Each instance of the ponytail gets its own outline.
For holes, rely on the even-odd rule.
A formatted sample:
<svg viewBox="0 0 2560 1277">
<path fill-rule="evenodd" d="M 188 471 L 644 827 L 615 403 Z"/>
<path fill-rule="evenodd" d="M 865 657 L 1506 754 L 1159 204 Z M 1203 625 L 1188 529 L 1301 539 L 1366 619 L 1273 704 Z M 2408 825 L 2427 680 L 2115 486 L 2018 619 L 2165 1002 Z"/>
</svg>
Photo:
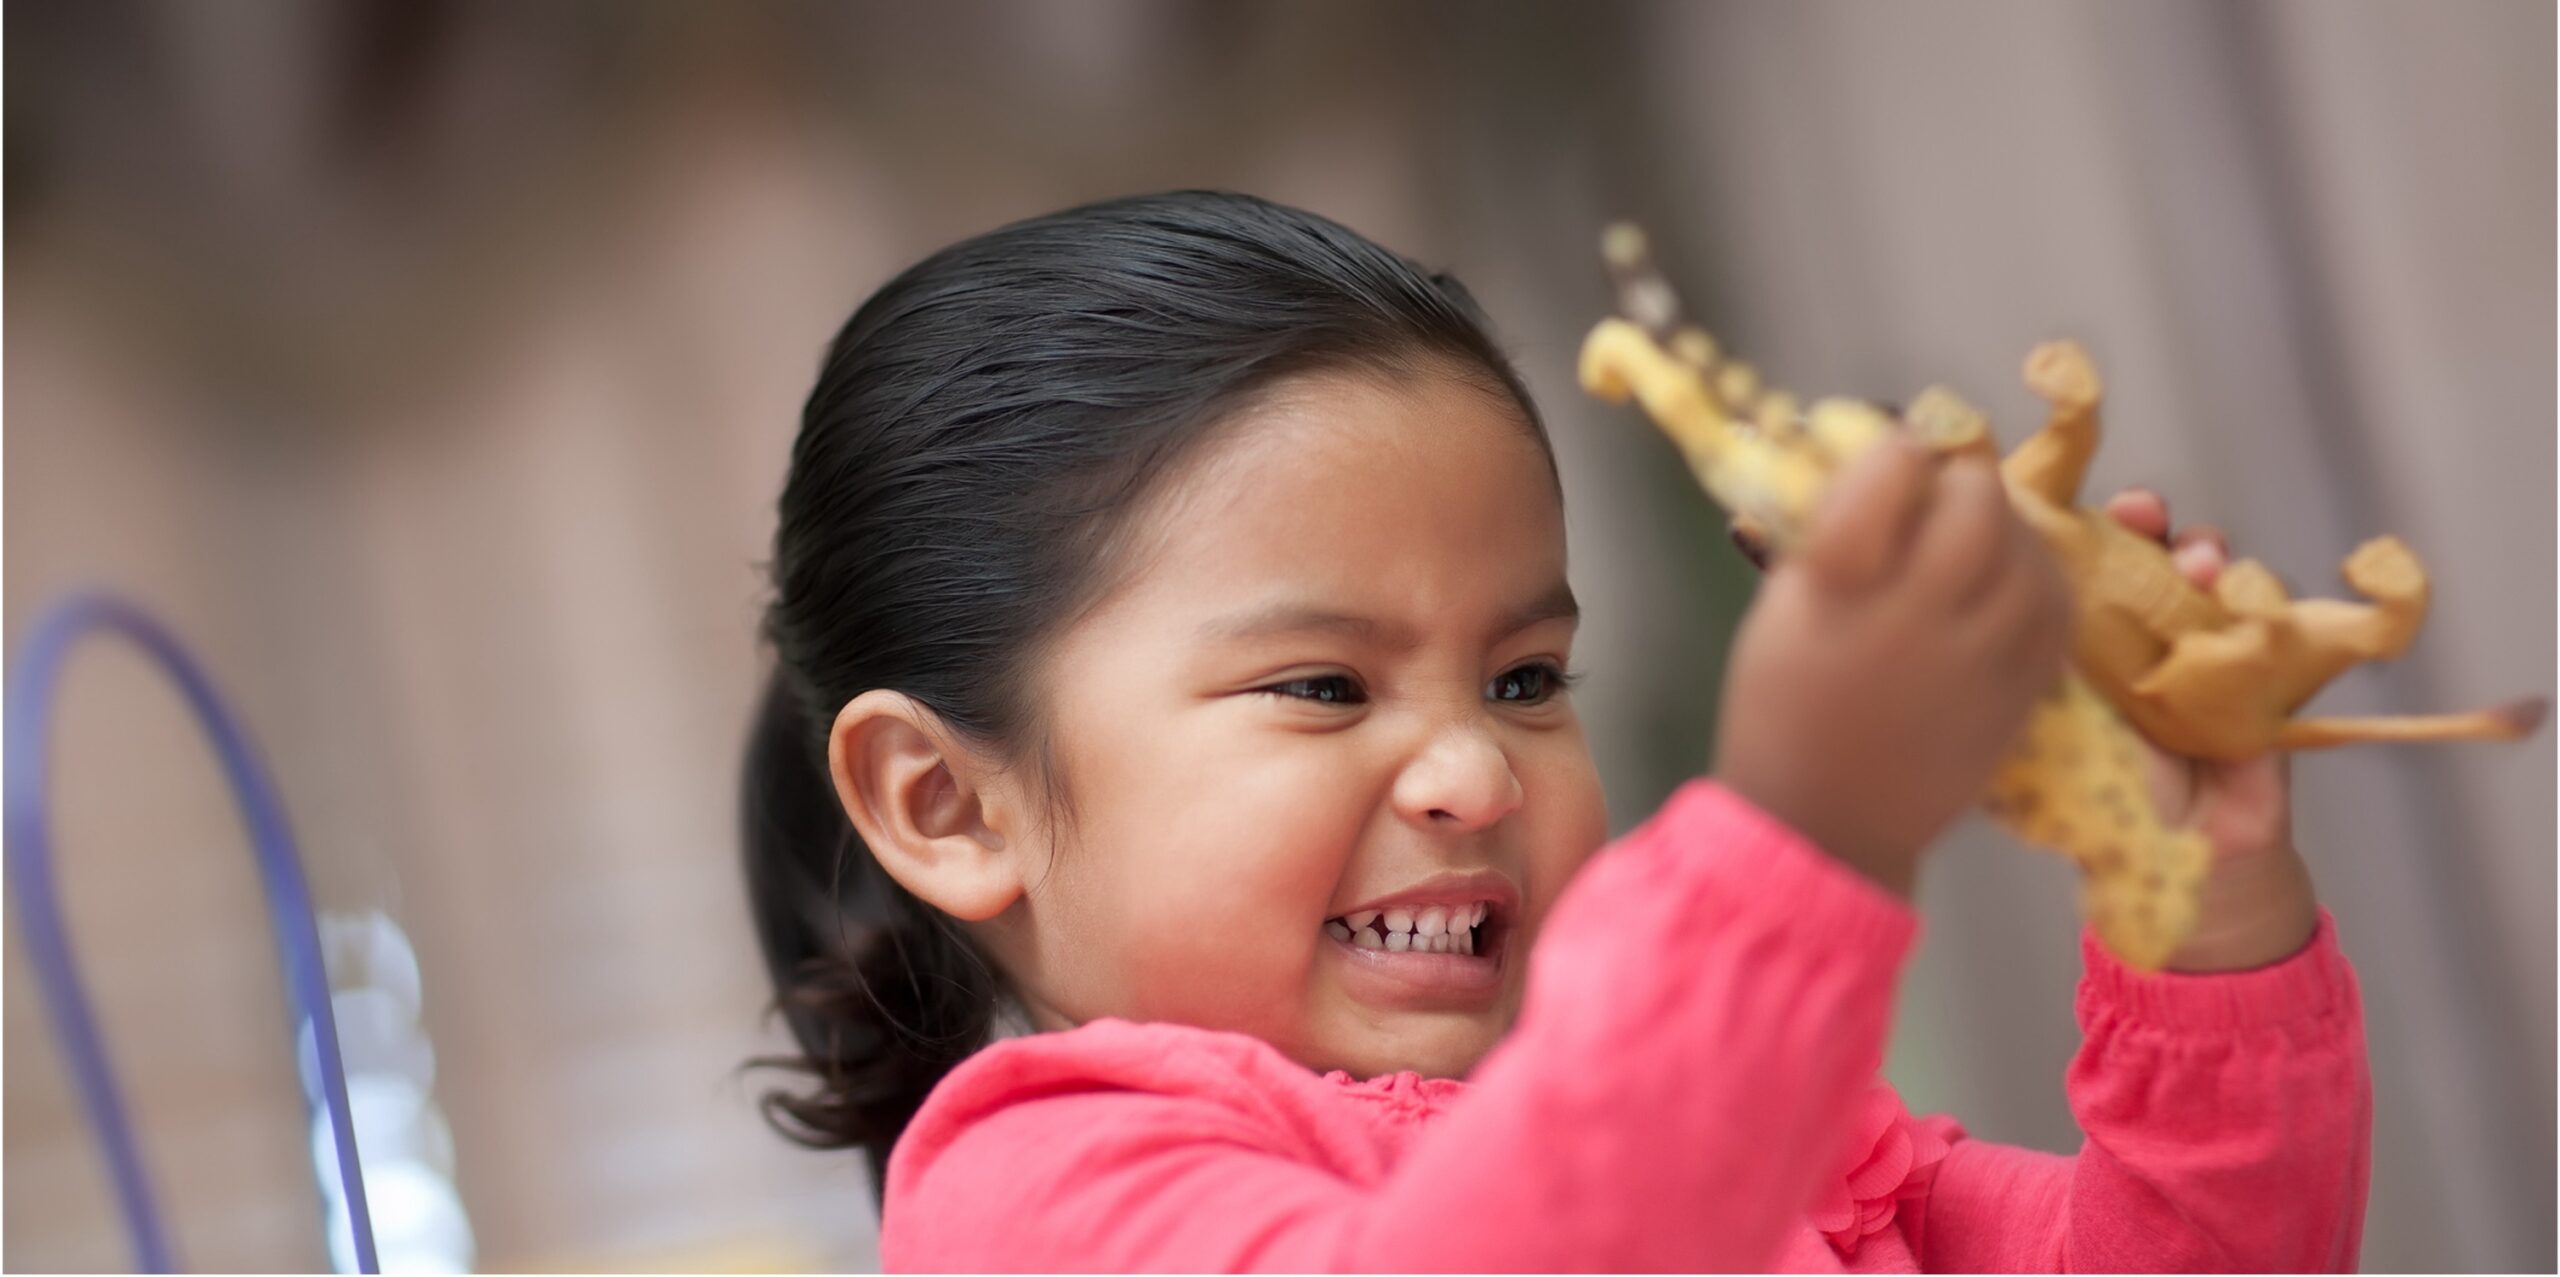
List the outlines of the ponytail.
<svg viewBox="0 0 2560 1277">
<path fill-rule="evenodd" d="M 805 1092 L 769 1091 L 759 1101 L 768 1119 L 789 1138 L 815 1149 L 862 1148 L 868 1159 L 876 1192 L 884 1183 L 888 1152 L 933 1086 L 957 1063 L 989 1040 L 1003 993 L 990 966 L 948 917 L 920 901 L 882 870 L 846 818 L 826 773 L 823 742 L 779 671 L 767 687 L 748 746 L 742 797 L 746 877 L 754 924 L 780 1011 L 802 1054 L 754 1062 L 806 1074 L 812 1082 Z"/>
</svg>

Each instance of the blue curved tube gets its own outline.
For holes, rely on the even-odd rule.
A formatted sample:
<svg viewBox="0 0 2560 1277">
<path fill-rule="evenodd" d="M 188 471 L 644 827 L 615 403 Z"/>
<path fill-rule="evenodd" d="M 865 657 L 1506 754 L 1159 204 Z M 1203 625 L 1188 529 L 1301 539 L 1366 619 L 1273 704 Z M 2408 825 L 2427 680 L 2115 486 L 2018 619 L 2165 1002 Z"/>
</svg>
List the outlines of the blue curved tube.
<svg viewBox="0 0 2560 1277">
<path fill-rule="evenodd" d="M 94 629 L 119 633 L 153 656 L 184 694 L 220 758 L 251 835 L 289 999 L 302 1018 L 311 1022 L 358 1267 L 364 1273 L 379 1272 L 324 962 L 309 893 L 279 800 L 246 737 L 220 703 L 202 671 L 166 631 L 137 608 L 104 594 L 80 593 L 62 600 L 38 620 L 9 681 L 5 726 L 5 857 L 13 902 L 77 1092 L 103 1147 L 141 1271 L 175 1271 L 105 1050 L 82 990 L 60 917 L 52 873 L 46 805 L 48 771 L 45 747 L 61 666 L 76 641 Z"/>
</svg>

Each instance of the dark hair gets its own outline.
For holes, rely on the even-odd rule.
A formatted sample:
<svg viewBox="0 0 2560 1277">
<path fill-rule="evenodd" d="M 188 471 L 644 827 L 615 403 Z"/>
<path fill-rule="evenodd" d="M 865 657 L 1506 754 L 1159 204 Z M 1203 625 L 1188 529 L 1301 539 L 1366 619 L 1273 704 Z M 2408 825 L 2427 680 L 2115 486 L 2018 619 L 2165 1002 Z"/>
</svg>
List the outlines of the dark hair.
<svg viewBox="0 0 2560 1277">
<path fill-rule="evenodd" d="M 987 1041 L 1008 996 L 1002 976 L 955 923 L 896 884 L 861 845 L 823 767 L 825 728 L 849 699 L 883 687 L 915 697 L 970 742 L 1048 771 L 1027 681 L 1042 643 L 1099 593 L 1128 512 L 1254 395 L 1285 375 L 1337 368 L 1454 375 L 1514 405 L 1543 448 L 1546 439 L 1529 396 L 1464 289 L 1322 217 L 1239 194 L 1188 191 L 1102 202 L 1016 223 L 947 247 L 895 277 L 863 303 L 832 343 L 805 409 L 779 508 L 766 636 L 779 658 L 747 753 L 743 791 L 746 873 L 760 945 L 802 1057 L 762 1061 L 811 1074 L 814 1090 L 764 1096 L 766 1115 L 791 1138 L 815 1147 L 864 1147 L 880 1185 L 889 1149 L 937 1080 Z"/>
</svg>

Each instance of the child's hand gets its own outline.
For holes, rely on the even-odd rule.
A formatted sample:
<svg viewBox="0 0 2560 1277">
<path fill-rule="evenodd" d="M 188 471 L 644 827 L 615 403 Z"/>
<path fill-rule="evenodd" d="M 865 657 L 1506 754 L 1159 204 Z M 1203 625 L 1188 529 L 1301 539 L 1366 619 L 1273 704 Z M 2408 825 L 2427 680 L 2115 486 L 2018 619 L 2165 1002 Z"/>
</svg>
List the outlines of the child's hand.
<svg viewBox="0 0 2560 1277">
<path fill-rule="evenodd" d="M 1715 772 L 1720 781 L 1891 890 L 1908 895 L 1920 851 L 1955 817 L 1982 797 L 1991 772 L 2024 723 L 2030 705 L 2061 675 L 2072 623 L 2069 593 L 2046 551 L 2012 511 L 1996 468 L 1979 458 L 1938 459 L 1896 439 L 1860 458 L 1828 493 L 1806 546 L 1774 567 L 1741 625 L 1727 673 Z"/>
<path fill-rule="evenodd" d="M 2169 961 L 2170 969 L 2193 972 L 2246 969 L 2282 960 L 2306 944 L 2317 922 L 2318 909 L 2308 871 L 2292 844 L 2288 755 L 2274 752 L 2239 764 L 2186 758 L 2152 746 L 2151 791 L 2158 811 L 2170 824 L 2197 828 L 2213 845 L 2216 857 L 2196 933 Z M 2192 526 L 2172 539 L 2166 502 L 2148 490 L 2134 489 L 2117 494 L 2105 508 L 2124 527 L 2172 547 L 2172 560 L 2194 585 L 2209 590 L 2229 558 L 2220 532 L 2205 525 Z"/>
</svg>

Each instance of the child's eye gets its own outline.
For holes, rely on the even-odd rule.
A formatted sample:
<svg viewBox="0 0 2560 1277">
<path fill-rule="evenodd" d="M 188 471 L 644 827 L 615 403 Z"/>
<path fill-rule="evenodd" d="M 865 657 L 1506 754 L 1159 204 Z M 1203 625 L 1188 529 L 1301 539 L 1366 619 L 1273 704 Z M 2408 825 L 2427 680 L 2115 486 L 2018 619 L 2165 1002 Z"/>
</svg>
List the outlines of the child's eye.
<svg viewBox="0 0 2560 1277">
<path fill-rule="evenodd" d="M 1558 692 L 1570 686 L 1575 678 L 1551 663 L 1538 662 L 1519 667 L 1499 675 L 1488 684 L 1487 693 L 1492 700 L 1518 704 L 1538 704 L 1549 700 Z"/>
<path fill-rule="evenodd" d="M 1353 704 L 1365 702 L 1365 694 L 1348 676 L 1328 675 L 1290 680 L 1263 688 L 1259 690 L 1276 695 L 1326 704 Z"/>
</svg>

